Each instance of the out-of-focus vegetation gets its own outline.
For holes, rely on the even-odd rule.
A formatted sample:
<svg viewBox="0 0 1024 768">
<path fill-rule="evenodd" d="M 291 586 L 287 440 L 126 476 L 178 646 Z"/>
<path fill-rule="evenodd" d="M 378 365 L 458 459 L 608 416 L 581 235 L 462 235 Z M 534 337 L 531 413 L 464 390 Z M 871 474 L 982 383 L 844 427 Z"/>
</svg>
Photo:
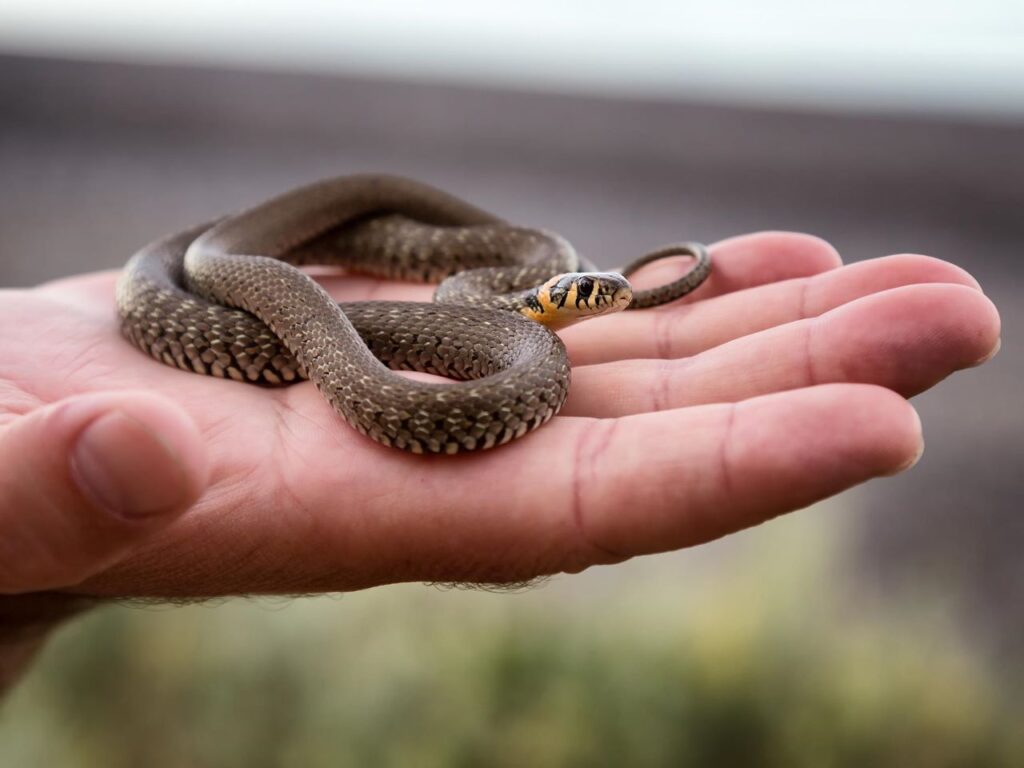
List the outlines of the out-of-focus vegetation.
<svg viewBox="0 0 1024 768">
<path fill-rule="evenodd" d="M 179 608 L 107 608 L 65 629 L 5 706 L 0 723 L 0 766 L 127 766 L 586 766 L 1018 766 L 1024 764 L 1024 707 L 1007 680 L 1021 670 L 993 670 L 951 628 L 940 601 L 916 600 L 900 615 L 881 614 L 873 601 L 843 586 L 834 526 L 821 524 L 822 508 L 699 550 L 558 580 L 520 596 L 451 592 L 410 585 L 318 600 L 261 600 Z"/>
</svg>

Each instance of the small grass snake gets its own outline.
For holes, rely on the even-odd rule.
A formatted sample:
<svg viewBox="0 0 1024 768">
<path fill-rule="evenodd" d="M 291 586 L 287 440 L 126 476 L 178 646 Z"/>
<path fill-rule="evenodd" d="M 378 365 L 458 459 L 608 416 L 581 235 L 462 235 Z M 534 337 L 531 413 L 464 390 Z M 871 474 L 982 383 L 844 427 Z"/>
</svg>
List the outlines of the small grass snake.
<svg viewBox="0 0 1024 768">
<path fill-rule="evenodd" d="M 125 337 L 157 360 L 186 371 L 274 386 L 309 378 L 340 415 L 355 429 L 380 443 L 416 453 L 451 454 L 501 445 L 545 423 L 560 409 L 568 392 L 570 369 L 565 348 L 553 330 L 578 319 L 621 309 L 655 306 L 686 295 L 704 281 L 711 270 L 707 250 L 697 242 L 671 245 L 645 255 L 619 273 L 599 272 L 556 233 L 516 226 L 438 189 L 398 176 L 357 175 L 332 178 L 296 189 L 235 215 L 210 222 L 147 245 L 130 259 L 117 285 L 117 303 Z M 336 303 L 299 265 L 336 264 L 351 270 L 394 279 L 440 282 L 432 303 L 377 301 Z M 634 293 L 625 277 L 643 264 L 673 255 L 691 255 L 696 262 L 681 279 L 658 288 Z M 454 381 L 439 383 L 410 379 L 392 370 L 411 370 L 441 375 Z"/>
</svg>

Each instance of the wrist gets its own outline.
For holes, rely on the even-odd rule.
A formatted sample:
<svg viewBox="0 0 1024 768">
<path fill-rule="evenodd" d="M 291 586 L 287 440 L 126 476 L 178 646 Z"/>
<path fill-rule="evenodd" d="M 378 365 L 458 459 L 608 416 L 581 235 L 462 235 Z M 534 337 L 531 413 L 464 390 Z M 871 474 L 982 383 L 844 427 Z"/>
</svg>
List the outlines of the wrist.
<svg viewBox="0 0 1024 768">
<path fill-rule="evenodd" d="M 64 621 L 97 604 L 97 599 L 56 593 L 35 593 L 37 594 L 0 596 L 0 693 L 8 688 L 25 668 L 53 630 Z"/>
<path fill-rule="evenodd" d="M 98 603 L 96 598 L 51 592 L 44 592 L 19 595 L 0 595 L 0 639 L 40 630 L 56 625 Z"/>
</svg>

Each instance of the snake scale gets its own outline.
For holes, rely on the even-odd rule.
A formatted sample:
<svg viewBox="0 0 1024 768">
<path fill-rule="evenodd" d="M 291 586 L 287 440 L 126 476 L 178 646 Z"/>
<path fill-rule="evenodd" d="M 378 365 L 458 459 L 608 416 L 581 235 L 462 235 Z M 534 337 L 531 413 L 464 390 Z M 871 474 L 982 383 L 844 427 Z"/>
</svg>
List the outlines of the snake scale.
<svg viewBox="0 0 1024 768">
<path fill-rule="evenodd" d="M 238 214 L 203 224 L 145 246 L 130 259 L 116 288 L 123 335 L 157 360 L 187 371 L 275 387 L 308 378 L 352 427 L 382 444 L 417 453 L 451 454 L 501 445 L 545 423 L 559 410 L 568 392 L 570 372 L 566 350 L 554 330 L 576 320 L 621 309 L 654 306 L 678 298 L 700 285 L 710 272 L 709 253 L 697 242 L 669 246 L 644 256 L 622 271 L 626 275 L 647 262 L 673 255 L 692 255 L 695 264 L 680 280 L 635 295 L 623 274 L 599 272 L 556 233 L 516 226 L 434 187 L 393 175 L 355 175 L 328 179 L 290 191 Z M 440 282 L 432 303 L 377 301 L 336 303 L 299 265 L 332 264 L 386 278 Z M 411 370 L 441 375 L 453 381 L 439 383 L 412 380 L 392 371 Z"/>
</svg>

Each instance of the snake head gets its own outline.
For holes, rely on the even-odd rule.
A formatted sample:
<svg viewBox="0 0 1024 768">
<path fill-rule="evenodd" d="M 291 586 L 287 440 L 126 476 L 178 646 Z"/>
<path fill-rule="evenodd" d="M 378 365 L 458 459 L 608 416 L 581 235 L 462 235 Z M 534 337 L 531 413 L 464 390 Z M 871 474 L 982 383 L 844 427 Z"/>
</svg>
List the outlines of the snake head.
<svg viewBox="0 0 1024 768">
<path fill-rule="evenodd" d="M 539 287 L 527 292 L 522 314 L 553 329 L 561 328 L 586 318 L 622 310 L 629 306 L 633 298 L 632 287 L 626 278 L 620 274 L 612 272 L 579 272 L 556 275 Z"/>
</svg>

